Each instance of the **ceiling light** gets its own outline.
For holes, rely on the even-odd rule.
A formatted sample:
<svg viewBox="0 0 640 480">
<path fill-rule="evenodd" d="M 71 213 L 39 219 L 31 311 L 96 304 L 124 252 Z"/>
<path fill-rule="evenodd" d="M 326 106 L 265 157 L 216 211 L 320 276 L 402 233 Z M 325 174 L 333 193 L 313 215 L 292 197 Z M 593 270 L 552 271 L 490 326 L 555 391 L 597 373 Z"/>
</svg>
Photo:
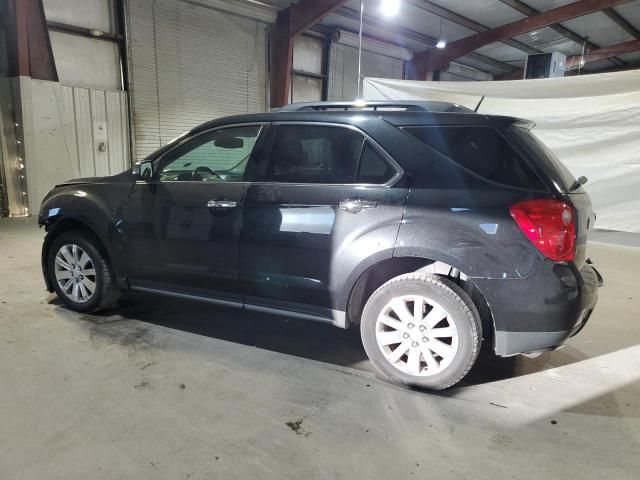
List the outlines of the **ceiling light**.
<svg viewBox="0 0 640 480">
<path fill-rule="evenodd" d="M 399 10 L 399 0 L 382 0 L 380 10 L 383 15 L 388 17 L 393 16 L 397 14 Z"/>
<path fill-rule="evenodd" d="M 446 47 L 447 43 L 445 40 L 439 40 L 436 45 L 436 48 L 440 49 L 444 49 Z"/>
<path fill-rule="evenodd" d="M 367 104 L 365 100 L 363 99 L 356 99 L 354 103 L 354 106 L 360 108 L 366 107 Z"/>
</svg>

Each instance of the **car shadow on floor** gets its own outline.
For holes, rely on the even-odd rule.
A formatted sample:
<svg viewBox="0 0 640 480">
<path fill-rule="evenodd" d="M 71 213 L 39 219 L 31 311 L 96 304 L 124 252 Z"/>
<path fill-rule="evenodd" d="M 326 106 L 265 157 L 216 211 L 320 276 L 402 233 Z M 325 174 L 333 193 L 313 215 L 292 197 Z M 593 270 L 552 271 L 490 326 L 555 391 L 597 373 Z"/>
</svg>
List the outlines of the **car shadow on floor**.
<svg viewBox="0 0 640 480">
<path fill-rule="evenodd" d="M 243 310 L 137 292 L 129 292 L 121 298 L 116 308 L 90 315 L 83 315 L 82 318 L 93 323 L 92 333 L 99 333 L 101 325 L 109 324 L 109 333 L 113 334 L 114 322 L 105 320 L 115 316 L 127 321 L 137 321 L 281 353 L 368 372 L 375 372 L 363 349 L 358 328 L 343 330 L 326 324 Z M 587 356 L 569 346 L 554 352 L 546 353 L 535 359 L 518 356 L 503 358 L 494 356 L 487 341 L 475 365 L 459 387 L 483 384 L 534 373 L 584 360 Z M 50 303 L 63 306 L 56 296 L 52 296 Z"/>
</svg>

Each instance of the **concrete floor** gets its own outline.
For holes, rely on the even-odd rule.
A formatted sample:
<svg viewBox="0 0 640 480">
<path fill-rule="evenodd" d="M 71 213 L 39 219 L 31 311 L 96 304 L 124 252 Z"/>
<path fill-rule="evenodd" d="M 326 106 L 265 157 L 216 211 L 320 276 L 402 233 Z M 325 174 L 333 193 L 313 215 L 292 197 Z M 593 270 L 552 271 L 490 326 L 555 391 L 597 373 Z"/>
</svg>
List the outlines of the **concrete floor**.
<svg viewBox="0 0 640 480">
<path fill-rule="evenodd" d="M 640 290 L 640 248 L 593 242 L 589 252 L 608 281 L 589 325 L 564 348 L 538 358 L 483 359 L 463 386 L 438 395 L 396 388 L 374 377 L 356 334 L 325 326 L 150 296 L 127 296 L 117 310 L 101 315 L 80 315 L 66 310 L 43 287 L 38 260 L 42 234 L 29 219 L 0 220 L 0 479 L 228 479 L 271 478 L 284 479 L 524 478 L 637 479 L 640 471 Z"/>
</svg>

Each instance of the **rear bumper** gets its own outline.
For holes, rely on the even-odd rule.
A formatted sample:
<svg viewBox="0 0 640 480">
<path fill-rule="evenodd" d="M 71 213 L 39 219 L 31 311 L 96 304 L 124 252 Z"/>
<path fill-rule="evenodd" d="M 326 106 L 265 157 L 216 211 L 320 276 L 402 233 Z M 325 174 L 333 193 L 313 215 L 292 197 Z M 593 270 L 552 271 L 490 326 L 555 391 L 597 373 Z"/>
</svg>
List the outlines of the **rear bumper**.
<svg viewBox="0 0 640 480">
<path fill-rule="evenodd" d="M 524 279 L 506 279 L 502 280 L 478 279 L 476 283 L 483 293 L 492 311 L 495 327 L 494 349 L 497 355 L 506 356 L 552 349 L 560 345 L 568 338 L 576 334 L 586 325 L 597 302 L 598 289 L 602 282 L 602 278 L 593 265 L 589 261 L 579 270 L 572 264 L 557 264 L 546 260 L 545 265 Z"/>
</svg>

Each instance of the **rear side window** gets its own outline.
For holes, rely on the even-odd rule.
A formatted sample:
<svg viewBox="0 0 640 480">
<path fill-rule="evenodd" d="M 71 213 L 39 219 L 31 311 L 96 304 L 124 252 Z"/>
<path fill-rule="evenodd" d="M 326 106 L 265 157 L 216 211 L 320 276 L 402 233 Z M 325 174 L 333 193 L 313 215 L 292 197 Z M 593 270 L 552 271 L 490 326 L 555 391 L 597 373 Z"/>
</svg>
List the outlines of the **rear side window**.
<svg viewBox="0 0 640 480">
<path fill-rule="evenodd" d="M 396 173 L 396 172 L 374 149 L 368 142 L 365 145 L 359 165 L 357 179 L 357 183 L 368 184 L 383 184 L 389 181 Z"/>
<path fill-rule="evenodd" d="M 426 127 L 406 127 L 405 131 L 430 147 L 466 169 L 487 180 L 515 187 L 545 190 L 544 186 L 536 174 L 498 131 L 492 127 L 458 126 Z"/>
<path fill-rule="evenodd" d="M 384 184 L 394 177 L 396 171 L 360 133 L 351 129 L 341 127 L 308 125 L 280 125 L 278 129 L 267 170 L 265 180 L 282 183 L 317 184 Z"/>
<path fill-rule="evenodd" d="M 281 125 L 278 129 L 267 172 L 266 179 L 270 181 L 288 183 L 354 183 L 358 165 L 364 142 L 364 138 L 353 130 L 337 127 L 305 125 Z"/>
</svg>

